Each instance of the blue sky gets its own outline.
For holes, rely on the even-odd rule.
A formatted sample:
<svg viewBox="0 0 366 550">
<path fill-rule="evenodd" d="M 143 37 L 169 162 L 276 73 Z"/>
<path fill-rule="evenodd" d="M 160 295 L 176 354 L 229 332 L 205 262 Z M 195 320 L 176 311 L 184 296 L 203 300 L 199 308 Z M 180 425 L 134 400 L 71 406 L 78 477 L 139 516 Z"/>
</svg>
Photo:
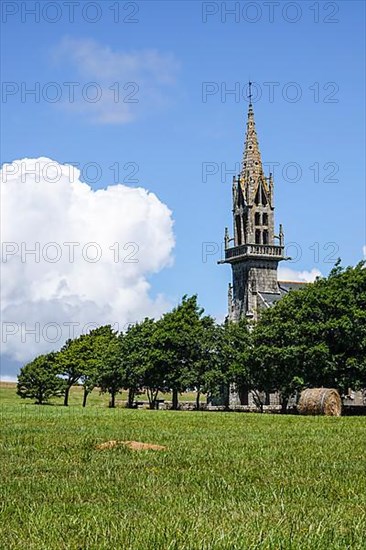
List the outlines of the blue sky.
<svg viewBox="0 0 366 550">
<path fill-rule="evenodd" d="M 63 2 L 36 17 L 23 11 L 43 2 L 3 2 L 2 75 L 8 94 L 2 103 L 2 162 L 45 156 L 63 163 L 73 162 L 85 166 L 92 161 L 100 165 L 100 178 L 93 183 L 84 178 L 95 189 L 116 183 L 111 166 L 118 162 L 121 168 L 120 182 L 126 181 L 131 169 L 137 168 L 134 185 L 151 190 L 173 212 L 175 244 L 173 265 L 149 277 L 152 297 L 161 294 L 173 305 L 185 294 L 198 293 L 200 302 L 207 312 L 220 318 L 225 316 L 230 267 L 217 265 L 219 252 L 202 260 L 202 247 L 208 242 L 221 243 L 225 225 L 231 226 L 231 172 L 242 156 L 247 104 L 245 94 L 248 78 L 262 97 L 256 97 L 254 107 L 263 163 L 275 163 L 276 224 L 283 223 L 286 242 L 295 242 L 299 259 L 285 266 L 297 272 L 317 270 L 326 275 L 332 267 L 332 257 L 341 257 L 344 265 L 358 263 L 365 243 L 364 82 L 364 2 L 256 2 L 96 2 L 97 9 L 85 1 L 74 7 L 74 22 L 70 22 L 69 8 Z M 80 87 L 94 81 L 103 92 L 103 101 L 91 104 L 80 95 Z M 118 81 L 123 97 L 134 91 L 138 103 L 117 104 L 112 101 L 114 83 Z M 69 103 L 65 82 L 79 82 L 74 105 Z M 29 95 L 22 96 L 22 87 L 30 88 L 40 85 L 39 102 Z M 53 82 L 61 92 L 60 101 L 51 102 L 54 93 Z M 137 93 L 132 87 L 122 90 L 127 81 L 139 85 Z M 113 19 L 117 3 L 119 8 L 119 22 Z M 216 174 L 206 175 L 207 166 Z M 235 16 L 226 12 L 237 8 Z"/>
</svg>

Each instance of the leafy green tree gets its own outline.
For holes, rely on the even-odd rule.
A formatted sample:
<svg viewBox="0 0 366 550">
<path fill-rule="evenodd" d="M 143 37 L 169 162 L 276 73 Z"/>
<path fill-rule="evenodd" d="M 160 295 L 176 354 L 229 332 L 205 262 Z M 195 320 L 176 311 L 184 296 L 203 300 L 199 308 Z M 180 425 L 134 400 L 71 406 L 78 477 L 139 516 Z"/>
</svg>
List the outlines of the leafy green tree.
<svg viewBox="0 0 366 550">
<path fill-rule="evenodd" d="M 106 351 L 111 341 L 115 339 L 116 336 L 110 325 L 105 325 L 92 330 L 87 334 L 82 337 L 82 344 L 80 347 L 80 354 L 79 359 L 82 373 L 80 380 L 84 388 L 83 397 L 83 407 L 86 407 L 87 398 L 88 396 L 98 384 L 98 380 L 100 373 L 103 369 L 103 363 L 106 357 Z"/>
<path fill-rule="evenodd" d="M 275 341 L 271 339 L 269 332 L 264 339 L 261 329 L 255 330 L 253 337 L 253 344 L 250 352 L 248 361 L 250 366 L 253 395 L 258 408 L 263 412 L 263 406 L 265 402 L 265 396 L 271 392 L 279 392 L 280 399 L 283 413 L 286 410 L 289 397 L 302 387 L 304 383 L 301 373 L 301 369 L 297 367 L 297 362 L 301 357 L 295 347 L 291 345 L 285 348 L 280 345 L 276 345 Z"/>
<path fill-rule="evenodd" d="M 204 310 L 197 305 L 197 295 L 190 297 L 184 296 L 181 303 L 171 311 L 165 314 L 161 319 L 156 322 L 156 329 L 154 333 L 153 346 L 156 351 L 157 368 L 163 373 L 166 384 L 172 392 L 172 407 L 174 410 L 178 408 L 178 394 L 185 391 L 192 385 L 194 376 L 194 366 L 200 357 L 202 332 L 201 319 Z"/>
<path fill-rule="evenodd" d="M 62 395 L 64 387 L 64 381 L 58 375 L 58 370 L 54 352 L 49 354 L 39 356 L 22 368 L 18 377 L 17 394 L 22 398 L 36 399 L 36 404 L 43 404 L 47 402 L 50 397 Z"/>
<path fill-rule="evenodd" d="M 202 393 L 208 393 L 217 389 L 222 381 L 222 366 L 220 363 L 220 355 L 222 342 L 221 335 L 222 331 L 220 326 L 215 323 L 214 319 L 210 316 L 203 316 L 200 321 L 200 327 L 196 334 L 199 345 L 199 349 L 196 357 L 192 365 L 192 370 L 191 374 L 192 378 L 191 382 L 196 391 L 196 410 L 200 409 L 200 397 Z"/>
<path fill-rule="evenodd" d="M 75 339 L 68 339 L 57 355 L 57 361 L 60 373 L 65 379 L 64 402 L 64 406 L 68 406 L 69 395 L 71 387 L 78 382 L 85 372 L 87 362 L 90 356 L 90 349 L 89 342 L 85 335 L 82 335 Z"/>
<path fill-rule="evenodd" d="M 348 387 L 359 388 L 366 386 L 366 271 L 363 261 L 355 267 L 343 268 L 338 263 L 327 278 L 323 278 L 297 291 L 292 291 L 269 310 L 264 313 L 253 332 L 250 360 L 256 374 L 257 384 L 271 390 L 280 392 L 283 407 L 285 411 L 289 396 L 304 386 L 325 386 L 336 387 L 342 393 L 347 391 Z"/>
<path fill-rule="evenodd" d="M 219 329 L 219 340 L 217 348 L 218 352 L 218 367 L 210 375 L 210 385 L 209 390 L 211 395 L 215 395 L 224 393 L 226 400 L 225 404 L 228 408 L 229 402 L 229 393 L 231 385 L 235 385 L 238 390 L 244 389 L 248 390 L 251 385 L 250 374 L 248 367 L 249 332 L 247 323 L 245 319 L 241 319 L 237 322 L 233 322 L 226 319 Z"/>
<path fill-rule="evenodd" d="M 235 383 L 238 387 L 247 388 L 250 384 L 250 372 L 248 368 L 248 364 L 247 358 L 249 342 L 249 336 L 248 325 L 246 319 L 241 319 L 237 322 L 225 321 L 223 328 L 223 340 L 221 357 L 223 362 L 226 367 L 227 376 L 229 383 Z"/>
<path fill-rule="evenodd" d="M 366 387 L 366 263 L 361 261 L 356 267 L 341 268 L 339 261 L 327 279 L 318 281 L 317 285 L 323 292 L 322 307 L 325 311 L 326 319 L 324 323 L 323 339 L 330 352 L 331 358 L 331 363 L 326 371 L 328 377 L 340 390 L 347 391 L 348 387 L 359 389 Z"/>
<path fill-rule="evenodd" d="M 143 374 L 143 382 L 149 402 L 150 409 L 155 409 L 158 395 L 160 392 L 165 393 L 169 391 L 169 386 L 168 386 L 164 368 L 165 364 L 160 358 L 160 353 L 156 348 L 152 348 L 151 353 L 149 353 L 146 359 L 145 367 Z"/>
<path fill-rule="evenodd" d="M 109 325 L 102 339 L 102 343 L 100 346 L 100 354 L 98 358 L 98 375 L 95 383 L 99 386 L 102 393 L 108 392 L 110 396 L 109 408 L 115 408 L 115 398 L 124 386 L 125 380 L 123 369 L 121 367 L 121 355 L 123 347 L 123 340 L 124 336 L 122 333 L 118 334 Z"/>
<path fill-rule="evenodd" d="M 124 389 L 128 390 L 128 399 L 127 406 L 132 407 L 136 395 L 142 391 L 145 385 L 151 409 L 155 406 L 156 397 L 163 386 L 161 378 L 161 374 L 156 367 L 156 353 L 153 347 L 153 339 L 155 328 L 155 320 L 146 318 L 141 322 L 130 326 L 124 336 L 122 341 L 120 366 L 124 380 L 123 384 Z"/>
</svg>

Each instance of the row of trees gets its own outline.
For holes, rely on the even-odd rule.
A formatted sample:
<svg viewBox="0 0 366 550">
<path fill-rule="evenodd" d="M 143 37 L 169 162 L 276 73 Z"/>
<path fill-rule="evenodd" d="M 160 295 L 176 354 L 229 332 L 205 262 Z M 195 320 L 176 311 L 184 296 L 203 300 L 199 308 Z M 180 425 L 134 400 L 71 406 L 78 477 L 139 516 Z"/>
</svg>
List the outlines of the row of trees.
<svg viewBox="0 0 366 550">
<path fill-rule="evenodd" d="M 179 394 L 194 389 L 197 393 L 196 405 L 198 409 L 201 393 L 216 395 L 230 384 L 254 392 L 258 406 L 262 406 L 262 395 L 276 391 L 280 393 L 284 411 L 289 397 L 302 387 L 321 386 L 337 387 L 343 394 L 349 388 L 366 388 L 366 270 L 363 262 L 353 268 L 342 269 L 338 263 L 328 277 L 317 281 L 297 291 L 292 291 L 272 308 L 264 311 L 258 323 L 253 327 L 248 327 L 244 319 L 238 323 L 225 322 L 219 325 L 199 307 L 196 296 L 185 297 L 178 306 L 158 320 L 146 319 L 129 327 L 125 333 L 117 333 L 109 326 L 103 326 L 66 343 L 60 351 L 38 357 L 22 369 L 19 376 L 18 393 L 21 397 L 31 397 L 41 404 L 53 395 L 63 395 L 67 407 L 71 387 L 78 383 L 84 387 L 83 406 L 87 404 L 87 397 L 94 388 L 110 393 L 110 406 L 114 407 L 117 393 L 124 389 L 128 391 L 128 406 L 132 407 L 137 394 L 146 392 L 151 408 L 155 407 L 159 392 L 172 392 L 172 408 L 177 409 Z"/>
<path fill-rule="evenodd" d="M 116 395 L 123 389 L 128 390 L 128 406 L 132 406 L 135 398 L 140 392 L 146 392 L 151 407 L 154 408 L 159 392 L 172 392 L 173 408 L 178 408 L 178 395 L 191 388 L 196 388 L 198 403 L 200 394 L 208 391 L 210 379 L 216 378 L 220 371 L 219 365 L 223 359 L 224 341 L 229 325 L 216 325 L 212 317 L 203 315 L 203 310 L 197 305 L 197 296 L 185 297 L 180 304 L 157 321 L 147 318 L 141 322 L 130 326 L 125 333 L 118 333 L 109 326 L 100 327 L 87 334 L 66 342 L 60 351 L 41 356 L 23 367 L 18 378 L 18 394 L 22 397 L 36 398 L 37 403 L 43 403 L 51 396 L 64 394 L 64 406 L 68 406 L 70 388 L 77 383 L 84 387 L 83 406 L 86 405 L 88 395 L 95 387 L 110 394 L 110 406 L 114 408 Z M 247 328 L 240 325 L 242 332 L 247 338 Z"/>
</svg>

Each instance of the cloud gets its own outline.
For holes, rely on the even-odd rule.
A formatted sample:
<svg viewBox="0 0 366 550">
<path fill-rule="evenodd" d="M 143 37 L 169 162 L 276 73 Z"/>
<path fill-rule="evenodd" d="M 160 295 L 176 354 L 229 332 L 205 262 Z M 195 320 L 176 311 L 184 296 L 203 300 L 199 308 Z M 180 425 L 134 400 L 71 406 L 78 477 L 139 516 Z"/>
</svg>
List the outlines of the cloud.
<svg viewBox="0 0 366 550">
<path fill-rule="evenodd" d="M 73 333 L 86 332 L 88 327 L 110 323 L 120 328 L 145 316 L 158 316 L 169 307 L 163 296 L 152 297 L 148 276 L 171 265 L 174 243 L 172 215 L 168 208 L 152 193 L 142 188 L 131 188 L 119 184 L 95 191 L 80 180 L 80 172 L 76 168 L 45 158 L 19 160 L 5 165 L 1 171 L 1 195 L 3 222 L 2 231 L 2 257 L 3 283 L 1 291 L 2 337 L 2 353 L 15 360 L 26 361 L 34 356 L 52 349 L 58 349 L 65 339 Z"/>
<path fill-rule="evenodd" d="M 363 256 L 365 260 L 366 258 L 366 245 L 364 245 L 362 251 L 363 249 Z"/>
<path fill-rule="evenodd" d="M 278 269 L 278 280 L 284 281 L 314 282 L 317 276 L 321 277 L 322 275 L 318 269 L 314 268 L 310 271 L 297 271 L 287 267 L 280 266 Z"/>
<path fill-rule="evenodd" d="M 65 64 L 70 72 L 75 71 L 77 86 L 67 85 L 62 96 L 61 106 L 73 112 L 85 115 L 94 123 L 107 124 L 125 124 L 131 122 L 141 115 L 150 113 L 167 106 L 173 101 L 173 90 L 176 94 L 175 85 L 179 64 L 173 54 L 163 53 L 152 49 L 136 51 L 116 51 L 93 40 L 76 39 L 65 37 L 53 52 L 53 59 L 58 64 Z"/>
</svg>

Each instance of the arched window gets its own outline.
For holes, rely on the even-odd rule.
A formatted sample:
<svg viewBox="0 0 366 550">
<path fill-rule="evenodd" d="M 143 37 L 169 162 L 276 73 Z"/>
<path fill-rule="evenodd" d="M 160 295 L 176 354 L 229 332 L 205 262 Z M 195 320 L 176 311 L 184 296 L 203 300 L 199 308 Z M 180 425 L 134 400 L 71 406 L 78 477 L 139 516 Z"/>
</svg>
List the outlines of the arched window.
<svg viewBox="0 0 366 550">
<path fill-rule="evenodd" d="M 267 198 L 266 193 L 261 183 L 259 183 L 255 197 L 255 201 L 254 201 L 256 205 L 263 204 L 261 205 L 266 206 L 268 202 Z"/>
<path fill-rule="evenodd" d="M 261 244 L 261 232 L 258 228 L 255 232 L 255 243 L 257 244 Z"/>
<path fill-rule="evenodd" d="M 239 207 L 243 206 L 244 204 L 244 199 L 242 191 L 239 185 L 238 193 L 237 197 L 238 195 L 237 203 Z"/>
<path fill-rule="evenodd" d="M 263 244 L 268 244 L 268 230 L 264 230 L 263 233 Z"/>
<path fill-rule="evenodd" d="M 255 204 L 257 205 L 261 204 L 261 187 L 259 186 L 256 193 L 255 200 Z"/>
<path fill-rule="evenodd" d="M 260 225 L 260 213 L 258 212 L 256 213 L 255 214 L 255 224 L 256 226 Z"/>
<path fill-rule="evenodd" d="M 241 216 L 236 216 L 236 225 L 237 241 L 237 245 L 241 245 L 242 243 L 241 223 L 240 217 Z"/>
<path fill-rule="evenodd" d="M 267 213 L 263 213 L 263 225 L 268 225 L 268 215 Z"/>
<path fill-rule="evenodd" d="M 263 206 L 266 206 L 268 201 L 267 200 L 266 194 L 264 190 L 263 189 L 262 187 L 262 202 Z"/>
</svg>

